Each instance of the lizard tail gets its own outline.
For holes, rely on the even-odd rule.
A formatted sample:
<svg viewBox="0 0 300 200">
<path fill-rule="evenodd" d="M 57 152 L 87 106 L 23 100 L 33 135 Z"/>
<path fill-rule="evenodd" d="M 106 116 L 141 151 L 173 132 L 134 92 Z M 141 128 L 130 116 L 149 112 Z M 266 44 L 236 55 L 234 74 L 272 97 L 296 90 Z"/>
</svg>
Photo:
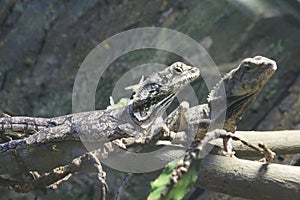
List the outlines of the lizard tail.
<svg viewBox="0 0 300 200">
<path fill-rule="evenodd" d="M 50 141 L 52 142 L 61 141 L 65 139 L 68 139 L 79 140 L 79 138 L 77 134 L 75 132 L 72 136 L 71 126 L 68 124 L 64 124 L 64 125 L 46 128 L 45 128 L 41 130 L 36 133 L 24 138 L 16 140 L 12 140 L 5 143 L 0 144 L 0 154 L 6 152 L 10 150 L 16 150 L 18 147 L 23 146 L 27 146 L 35 144 L 40 144 L 45 143 Z"/>
<path fill-rule="evenodd" d="M 8 130 L 18 132 L 24 132 L 29 131 L 27 132 L 38 131 L 47 127 L 51 126 L 51 123 L 48 118 L 37 118 L 33 117 L 19 116 L 14 117 L 8 116 L 10 117 L 4 117 L 0 118 L 0 131 L 4 131 Z"/>
</svg>

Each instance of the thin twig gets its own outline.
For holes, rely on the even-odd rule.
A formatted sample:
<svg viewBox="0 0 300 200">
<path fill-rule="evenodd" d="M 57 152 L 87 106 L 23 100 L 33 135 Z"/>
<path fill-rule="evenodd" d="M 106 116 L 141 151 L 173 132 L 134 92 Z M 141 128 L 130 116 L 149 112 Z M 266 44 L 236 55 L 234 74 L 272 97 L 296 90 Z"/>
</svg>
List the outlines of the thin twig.
<svg viewBox="0 0 300 200">
<path fill-rule="evenodd" d="M 125 190 L 129 180 L 133 177 L 134 174 L 132 173 L 127 173 L 127 174 L 122 181 L 121 184 L 118 189 L 116 194 L 114 198 L 114 200 L 120 200 L 121 195 L 124 191 Z"/>
</svg>

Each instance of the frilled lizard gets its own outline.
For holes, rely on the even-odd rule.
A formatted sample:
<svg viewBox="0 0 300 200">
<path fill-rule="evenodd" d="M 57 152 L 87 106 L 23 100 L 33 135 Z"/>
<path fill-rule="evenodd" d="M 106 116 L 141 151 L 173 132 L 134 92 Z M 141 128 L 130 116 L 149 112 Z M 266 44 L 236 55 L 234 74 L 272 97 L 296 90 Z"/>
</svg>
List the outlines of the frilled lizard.
<svg viewBox="0 0 300 200">
<path fill-rule="evenodd" d="M 32 135 L 21 139 L 9 141 L 0 145 L 0 153 L 16 148 L 20 146 L 44 143 L 51 141 L 55 141 L 71 139 L 86 141 L 109 141 L 129 137 L 133 137 L 137 138 L 150 136 L 152 125 L 155 127 L 160 127 L 161 120 L 157 121 L 163 114 L 169 105 L 181 89 L 199 76 L 200 72 L 198 68 L 189 66 L 180 62 L 176 62 L 162 71 L 154 73 L 141 84 L 136 93 L 132 95 L 132 103 L 126 106 L 118 108 L 86 112 L 51 118 L 17 117 L 6 117 L 0 118 L 0 131 L 27 132 L 36 132 Z"/>
<path fill-rule="evenodd" d="M 255 99 L 263 87 L 276 70 L 277 68 L 275 61 L 269 59 L 261 56 L 255 56 L 257 57 L 244 59 L 239 66 L 225 75 L 209 94 L 208 99 L 208 103 L 193 107 L 188 109 L 187 104 L 182 104 L 177 110 L 173 111 L 166 120 L 166 123 L 171 131 L 178 132 L 180 121 L 183 121 L 196 130 L 196 136 L 183 158 L 179 160 L 172 171 L 170 181 L 162 192 L 161 197 L 163 199 L 167 198 L 170 190 L 181 178 L 187 174 L 194 160 L 200 159 L 200 155 L 203 148 L 203 143 L 202 139 L 205 138 L 206 142 L 227 131 L 227 132 L 234 133 L 236 129 L 236 124 L 239 119 L 241 119 L 245 111 Z M 216 130 L 214 135 L 211 134 L 206 136 L 209 126 L 213 123 L 217 124 L 221 123 L 223 115 L 225 119 L 222 129 L 225 131 L 220 130 Z M 226 151 L 231 153 L 232 148 L 230 139 L 226 138 L 224 140 L 224 147 Z M 211 105 L 222 108 L 222 106 L 218 106 L 218 102 L 225 102 L 225 109 L 218 109 L 216 113 L 212 116 L 212 109 Z M 222 89 L 222 83 L 224 87 L 225 90 Z M 184 112 L 181 110 L 187 110 Z"/>
<path fill-rule="evenodd" d="M 137 91 L 132 95 L 130 103 L 124 107 L 73 114 L 52 118 L 16 117 L 6 116 L 0 119 L 0 135 L 2 141 L 7 139 L 11 140 L 0 145 L 0 154 L 11 150 L 13 151 L 19 147 L 56 141 L 71 140 L 77 140 L 106 143 L 110 141 L 117 141 L 124 138 L 132 137 L 138 140 L 147 138 L 152 136 L 156 130 L 164 129 L 169 132 L 161 117 L 175 97 L 184 87 L 199 76 L 200 72 L 198 68 L 185 65 L 184 63 L 176 62 L 162 71 L 156 72 L 150 75 L 146 80 L 139 84 Z M 0 184 L 12 188 L 16 191 L 23 192 L 51 187 L 55 187 L 61 182 L 68 179 L 72 174 L 88 166 L 95 166 L 98 175 L 98 179 L 102 184 L 102 199 L 105 199 L 106 190 L 105 175 L 103 171 L 99 159 L 91 151 L 73 160 L 70 164 L 56 168 L 49 172 L 41 175 L 37 173 L 37 177 L 30 181 L 24 182 L 18 182 L 0 177 Z M 13 139 L 16 135 L 9 132 L 19 133 L 20 139 Z M 121 148 L 127 146 L 117 143 Z M 21 165 L 26 169 L 26 166 Z"/>
</svg>

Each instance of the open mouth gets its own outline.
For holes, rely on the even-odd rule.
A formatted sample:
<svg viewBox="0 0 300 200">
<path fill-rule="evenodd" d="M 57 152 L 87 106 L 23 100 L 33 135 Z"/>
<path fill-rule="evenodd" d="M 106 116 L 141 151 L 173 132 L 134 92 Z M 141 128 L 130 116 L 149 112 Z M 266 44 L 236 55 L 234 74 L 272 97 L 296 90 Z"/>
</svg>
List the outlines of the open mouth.
<svg viewBox="0 0 300 200">
<path fill-rule="evenodd" d="M 195 80 L 195 79 L 199 76 L 196 75 L 188 77 L 188 80 L 191 81 Z"/>
<path fill-rule="evenodd" d="M 191 70 L 190 71 L 191 74 L 186 78 L 190 81 L 191 81 L 195 80 L 198 76 L 199 78 L 200 72 L 201 71 L 197 68 L 195 68 Z"/>
<path fill-rule="evenodd" d="M 192 81 L 196 79 L 197 77 L 198 79 L 199 73 L 195 73 L 197 72 L 194 73 L 188 77 L 186 78 L 190 81 Z"/>
</svg>

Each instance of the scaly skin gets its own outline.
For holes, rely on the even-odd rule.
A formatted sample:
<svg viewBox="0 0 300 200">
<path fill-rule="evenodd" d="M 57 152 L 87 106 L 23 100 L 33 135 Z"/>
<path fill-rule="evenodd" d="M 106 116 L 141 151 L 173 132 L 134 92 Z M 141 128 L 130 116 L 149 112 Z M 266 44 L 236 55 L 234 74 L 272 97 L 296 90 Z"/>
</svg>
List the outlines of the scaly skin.
<svg viewBox="0 0 300 200">
<path fill-rule="evenodd" d="M 128 137 L 145 137 L 152 134 L 151 129 L 152 126 L 158 127 L 156 119 L 161 117 L 166 109 L 181 89 L 195 79 L 200 75 L 199 68 L 188 66 L 178 61 L 160 72 L 156 72 L 149 76 L 141 85 L 137 92 L 132 97 L 132 103 L 124 107 L 112 109 L 93 111 L 73 114 L 52 118 L 13 117 L 6 117 L 0 118 L 0 131 L 29 132 L 37 132 L 28 137 L 17 140 L 13 140 L 0 145 L 0 153 L 2 153 L 20 146 L 25 146 L 53 141 L 66 140 L 70 139 L 96 142 L 101 141 L 105 142 Z"/>
<path fill-rule="evenodd" d="M 201 142 L 208 130 L 209 125 L 214 122 L 216 126 L 221 123 L 221 119 L 225 114 L 225 120 L 222 129 L 228 132 L 234 133 L 236 129 L 236 124 L 239 119 L 241 119 L 245 111 L 255 99 L 263 87 L 276 70 L 277 68 L 275 61 L 269 59 L 261 56 L 255 56 L 257 57 L 244 59 L 238 67 L 226 74 L 210 93 L 208 99 L 208 104 L 199 105 L 189 109 L 183 114 L 181 113 L 179 118 L 178 110 L 176 110 L 171 114 L 172 118 L 167 118 L 166 121 L 167 126 L 174 132 L 178 131 L 179 126 L 178 119 L 183 115 L 184 121 L 189 123 L 189 125 L 194 127 L 197 132 L 195 140 L 193 142 L 183 158 L 175 167 L 172 173 L 171 180 L 161 196 L 167 195 L 168 191 L 181 179 L 183 175 L 187 173 L 193 161 L 200 158 L 201 148 Z M 226 151 L 231 153 L 231 141 L 227 141 L 230 139 L 224 139 L 224 146 Z M 219 109 L 216 114 L 212 118 L 212 105 Z M 219 103 L 220 102 L 226 102 L 226 106 L 223 110 Z"/>
</svg>

